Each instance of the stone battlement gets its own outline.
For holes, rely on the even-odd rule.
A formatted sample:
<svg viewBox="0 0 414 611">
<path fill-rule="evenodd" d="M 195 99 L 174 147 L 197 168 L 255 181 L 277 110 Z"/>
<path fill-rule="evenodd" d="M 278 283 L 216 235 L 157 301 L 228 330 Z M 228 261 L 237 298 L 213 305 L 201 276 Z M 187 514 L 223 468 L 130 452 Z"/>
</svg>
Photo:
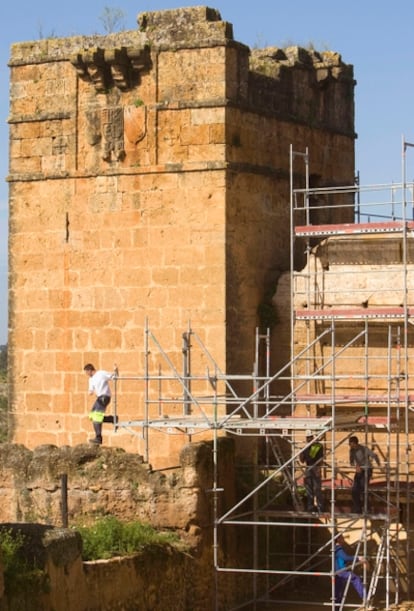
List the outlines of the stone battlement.
<svg viewBox="0 0 414 611">
<path fill-rule="evenodd" d="M 219 11 L 205 7 L 192 7 L 180 9 L 141 13 L 138 17 L 139 29 L 105 36 L 77 36 L 69 38 L 52 38 L 39 41 L 12 45 L 9 66 L 14 66 L 70 60 L 76 69 L 80 78 L 93 82 L 97 92 L 104 93 L 114 86 L 126 91 L 138 84 L 141 72 L 150 70 L 151 55 L 165 51 L 226 46 L 235 47 L 238 51 L 240 72 L 235 96 L 224 95 L 232 102 L 250 106 L 256 111 L 274 113 L 289 121 L 294 120 L 319 125 L 353 135 L 353 106 L 348 103 L 353 96 L 353 66 L 343 63 L 339 53 L 330 51 L 319 52 L 294 46 L 285 49 L 273 47 L 250 50 L 244 45 L 234 41 L 232 24 L 222 21 Z M 336 98 L 336 113 L 327 98 L 328 94 L 330 99 Z"/>
</svg>

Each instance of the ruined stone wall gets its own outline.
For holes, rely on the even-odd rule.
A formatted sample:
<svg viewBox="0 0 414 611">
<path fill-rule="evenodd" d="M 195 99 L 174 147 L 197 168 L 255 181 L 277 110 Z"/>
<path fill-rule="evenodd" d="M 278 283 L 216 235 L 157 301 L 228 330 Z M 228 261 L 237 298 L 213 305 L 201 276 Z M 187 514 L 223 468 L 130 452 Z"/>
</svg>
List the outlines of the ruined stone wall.
<svg viewBox="0 0 414 611">
<path fill-rule="evenodd" d="M 177 467 L 164 471 L 150 471 L 140 456 L 114 448 L 95 447 L 87 444 L 72 447 L 40 446 L 32 450 L 16 444 L 0 444 L 0 495 L 3 500 L 0 509 L 0 522 L 13 524 L 28 536 L 28 547 L 37 553 L 39 568 L 44 568 L 50 580 L 50 588 L 41 605 L 19 607 L 27 609 L 86 609 L 91 610 L 133 609 L 200 609 L 213 608 L 216 577 L 213 559 L 213 489 L 215 480 L 222 488 L 217 506 L 224 512 L 235 504 L 236 478 L 233 441 L 229 439 L 220 439 L 217 448 L 221 458 L 216 474 L 214 470 L 212 444 L 204 442 L 189 444 L 182 449 Z M 67 475 L 68 527 L 93 523 L 97 518 L 112 515 L 125 522 L 141 521 L 161 529 L 173 529 L 181 535 L 183 551 L 168 548 L 149 551 L 132 558 L 81 564 L 80 544 L 69 530 L 62 529 L 62 473 Z M 223 609 L 233 606 L 234 601 L 246 596 L 251 582 L 244 583 L 235 575 L 218 579 L 217 584 Z M 216 551 L 222 562 L 224 557 L 233 564 L 241 562 L 243 545 L 229 527 L 227 537 L 220 537 Z"/>
<path fill-rule="evenodd" d="M 150 609 L 170 609 L 174 611 L 205 611 L 208 607 L 224 611 L 238 603 L 245 603 L 243 592 L 246 581 L 244 577 L 244 586 L 240 579 L 236 587 L 222 591 L 217 605 L 211 589 L 204 592 L 205 598 L 198 597 L 197 583 L 205 581 L 206 567 L 189 556 L 171 548 L 148 550 L 129 557 L 92 562 L 81 562 L 79 540 L 73 532 L 61 529 L 43 528 L 37 525 L 9 525 L 15 529 L 22 530 L 25 536 L 37 545 L 39 565 L 45 570 L 49 578 L 47 592 L 35 591 L 25 592 L 23 588 L 13 596 L 7 595 L 0 589 L 0 607 L 6 611 L 39 611 L 66 611 L 71 608 L 80 611 L 115 611 L 121 608 L 127 611 L 146 611 Z M 392 605 L 393 611 L 414 611 L 414 602 L 407 601 Z M 300 607 L 305 611 L 311 611 L 316 603 L 309 606 L 305 600 Z M 201 569 L 197 575 L 193 574 L 195 565 Z M 379 611 L 385 609 L 382 605 L 374 607 Z M 0 566 L 0 584 L 3 575 Z"/>
<path fill-rule="evenodd" d="M 219 581 L 227 587 L 220 587 L 219 606 L 216 605 L 212 577 L 214 573 L 210 555 L 197 554 L 192 550 L 181 551 L 173 546 L 153 546 L 125 557 L 116 557 L 111 559 L 83 562 L 81 556 L 81 542 L 78 533 L 71 530 L 33 524 L 6 524 L 7 529 L 22 534 L 25 542 L 24 549 L 25 555 L 36 562 L 37 569 L 44 572 L 43 582 L 39 577 L 39 583 L 31 586 L 23 582 L 19 589 L 15 588 L 5 591 L 0 587 L 0 608 L 4 611 L 66 611 L 71 608 L 80 611 L 115 611 L 119 609 L 134 611 L 145 611 L 149 609 L 169 609 L 177 611 L 203 611 L 207 608 L 228 609 L 248 596 L 246 584 L 233 577 L 224 576 Z M 3 571 L 0 565 L 0 585 L 3 578 Z"/>
<path fill-rule="evenodd" d="M 182 369 L 181 336 L 190 321 L 223 371 L 233 373 L 251 372 L 254 355 L 254 331 L 258 323 L 257 309 L 273 290 L 279 274 L 288 267 L 289 144 L 300 150 L 312 147 L 313 170 L 322 184 L 352 183 L 354 167 L 353 86 L 352 67 L 344 64 L 338 54 L 319 54 L 295 48 L 254 53 L 233 39 L 231 24 L 222 21 L 216 10 L 201 7 L 142 14 L 138 30 L 101 37 L 78 37 L 14 44 L 11 49 L 10 152 L 10 332 L 9 339 L 11 438 L 32 448 L 40 444 L 74 445 L 85 441 L 90 427 L 85 415 L 89 407 L 83 365 L 91 360 L 97 368 L 112 369 L 115 362 L 125 378 L 144 374 L 144 328 L 147 321 L 177 369 Z M 122 383 L 121 419 L 142 419 L 144 388 Z M 108 429 L 104 443 L 144 453 L 144 437 L 122 428 L 115 435 Z M 185 437 L 161 435 L 156 442 L 156 461 L 173 464 Z M 158 373 L 161 361 L 151 355 L 150 370 Z M 150 414 L 159 415 L 159 406 L 152 406 Z"/>
<path fill-rule="evenodd" d="M 165 471 L 150 470 L 140 455 L 127 453 L 119 448 L 98 448 L 87 443 L 72 447 L 39 446 L 32 450 L 17 444 L 0 444 L 1 462 L 1 495 L 4 500 L 0 509 L 0 522 L 34 522 L 57 525 L 62 525 L 62 474 L 66 474 L 68 483 L 68 520 L 70 524 L 82 522 L 87 523 L 100 516 L 113 515 L 124 521 L 142 520 L 158 527 L 177 528 L 192 537 L 202 536 L 203 529 L 209 529 L 212 522 L 210 498 L 206 492 L 213 486 L 213 469 L 211 444 L 199 442 L 183 446 L 176 468 Z M 219 469 L 219 476 L 226 488 L 223 502 L 230 505 L 234 500 L 234 453 L 232 439 L 223 439 L 218 442 L 223 463 Z"/>
</svg>

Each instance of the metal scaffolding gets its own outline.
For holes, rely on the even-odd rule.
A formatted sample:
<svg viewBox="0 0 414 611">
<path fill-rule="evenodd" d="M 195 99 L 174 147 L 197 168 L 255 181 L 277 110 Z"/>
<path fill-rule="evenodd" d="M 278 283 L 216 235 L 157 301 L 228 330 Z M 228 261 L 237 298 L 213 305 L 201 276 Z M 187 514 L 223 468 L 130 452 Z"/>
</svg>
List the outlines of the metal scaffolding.
<svg viewBox="0 0 414 611">
<path fill-rule="evenodd" d="M 150 461 L 150 429 L 192 438 L 210 432 L 213 439 L 214 563 L 218 581 L 223 573 L 244 574 L 251 579 L 252 597 L 237 609 L 303 608 L 304 604 L 321 609 L 368 609 L 379 602 L 386 608 L 410 595 L 410 580 L 412 576 L 413 533 L 411 500 L 414 474 L 410 461 L 411 435 L 414 425 L 413 351 L 414 347 L 414 256 L 413 185 L 405 182 L 405 151 L 410 144 L 403 142 L 403 183 L 365 188 L 357 184 L 347 187 L 310 187 L 309 154 L 290 151 L 291 261 L 290 280 L 291 318 L 290 360 L 275 373 L 271 373 L 270 331 L 263 335 L 256 329 L 255 358 L 252 375 L 231 375 L 221 370 L 191 325 L 182 335 L 182 373 L 146 325 L 145 334 L 144 415 L 140 420 L 118 421 L 116 427 L 141 430 L 145 445 L 145 461 Z M 258 450 L 250 489 L 234 506 L 220 512 L 221 483 L 218 476 L 220 459 L 218 439 L 222 435 L 255 440 Z M 300 459 L 310 433 L 323 444 L 322 487 L 325 503 L 323 511 L 304 511 L 304 466 Z M 381 459 L 365 492 L 363 512 L 355 514 L 351 505 L 354 468 L 349 465 L 349 438 L 355 435 Z M 355 561 L 352 570 L 359 574 L 364 586 L 363 601 L 354 596 L 349 580 L 340 599 L 335 601 L 335 545 L 343 535 L 355 557 L 368 559 L 368 564 Z M 236 529 L 249 551 L 234 567 L 221 558 L 220 542 L 228 529 Z M 241 397 L 236 390 L 239 382 L 248 383 L 252 391 Z M 164 367 L 154 374 L 154 351 L 160 356 Z M 216 610 L 222 609 L 217 587 Z M 306 183 L 298 188 L 295 183 L 299 178 Z M 297 171 L 298 158 L 304 169 Z"/>
</svg>

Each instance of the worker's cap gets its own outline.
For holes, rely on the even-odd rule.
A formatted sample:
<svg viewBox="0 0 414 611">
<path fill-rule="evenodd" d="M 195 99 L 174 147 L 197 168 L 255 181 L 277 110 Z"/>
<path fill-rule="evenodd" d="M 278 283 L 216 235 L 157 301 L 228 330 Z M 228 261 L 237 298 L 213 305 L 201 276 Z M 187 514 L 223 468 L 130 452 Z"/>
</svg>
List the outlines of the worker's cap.
<svg viewBox="0 0 414 611">
<path fill-rule="evenodd" d="M 306 438 L 313 437 L 313 435 L 311 431 L 310 430 L 306 430 L 305 434 Z"/>
</svg>

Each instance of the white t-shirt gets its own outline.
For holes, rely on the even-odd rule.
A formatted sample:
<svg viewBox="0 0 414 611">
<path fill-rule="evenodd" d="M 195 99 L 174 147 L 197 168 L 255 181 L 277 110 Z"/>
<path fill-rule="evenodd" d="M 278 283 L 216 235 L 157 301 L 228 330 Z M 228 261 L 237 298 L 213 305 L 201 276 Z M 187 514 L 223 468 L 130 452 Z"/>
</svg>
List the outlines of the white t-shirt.
<svg viewBox="0 0 414 611">
<path fill-rule="evenodd" d="M 113 374 L 103 370 L 97 370 L 94 375 L 89 378 L 89 392 L 96 394 L 97 397 L 104 395 L 111 396 L 111 391 L 109 386 L 108 381 L 113 378 Z"/>
</svg>

